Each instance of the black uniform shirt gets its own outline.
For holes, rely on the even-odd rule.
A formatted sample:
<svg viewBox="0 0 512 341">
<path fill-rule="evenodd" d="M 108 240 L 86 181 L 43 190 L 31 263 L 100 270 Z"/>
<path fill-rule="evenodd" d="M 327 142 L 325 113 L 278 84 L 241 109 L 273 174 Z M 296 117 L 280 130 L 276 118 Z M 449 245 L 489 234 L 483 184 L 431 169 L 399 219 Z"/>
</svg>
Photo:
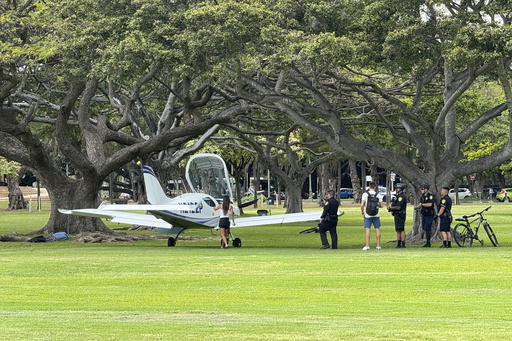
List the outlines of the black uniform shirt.
<svg viewBox="0 0 512 341">
<path fill-rule="evenodd" d="M 338 207 L 339 207 L 339 203 L 335 198 L 331 197 L 332 198 L 327 199 L 325 203 L 323 211 L 321 217 L 323 219 L 325 219 L 327 215 L 337 217 Z"/>
<path fill-rule="evenodd" d="M 445 216 L 445 213 L 451 212 L 452 205 L 452 201 L 450 197 L 447 195 L 446 195 L 442 197 L 440 202 L 439 207 L 445 207 L 445 209 L 443 213 L 443 216 Z"/>
<path fill-rule="evenodd" d="M 399 206 L 400 208 L 401 209 L 397 211 L 403 212 L 401 211 L 406 211 L 407 201 L 406 195 L 402 192 L 395 197 L 391 205 L 392 206 Z"/>
<path fill-rule="evenodd" d="M 420 211 L 422 215 L 434 215 L 434 198 L 432 194 L 427 192 L 426 194 L 421 196 L 420 201 L 420 203 L 424 204 L 428 203 L 432 203 L 432 206 L 430 207 L 421 207 L 421 211 Z"/>
</svg>

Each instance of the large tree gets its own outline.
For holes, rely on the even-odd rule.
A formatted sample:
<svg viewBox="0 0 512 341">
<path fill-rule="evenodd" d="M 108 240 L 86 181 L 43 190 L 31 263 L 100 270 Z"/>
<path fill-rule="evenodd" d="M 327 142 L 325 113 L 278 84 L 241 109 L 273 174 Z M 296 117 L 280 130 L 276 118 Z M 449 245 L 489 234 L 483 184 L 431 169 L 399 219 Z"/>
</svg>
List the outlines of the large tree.
<svg viewBox="0 0 512 341">
<path fill-rule="evenodd" d="M 0 157 L 0 174 L 6 176 L 5 180 L 7 184 L 8 190 L 8 210 L 26 209 L 26 203 L 24 199 L 23 194 L 19 186 L 21 175 L 22 170 L 19 163 L 11 161 L 9 161 L 2 157 Z"/>
<path fill-rule="evenodd" d="M 1 100 L 11 99 L 6 109 L 21 125 L 13 121 L 5 141 L 16 136 L 19 143 L 31 140 L 26 134 L 27 124 L 35 120 L 34 114 L 56 102 L 60 127 L 74 117 L 80 129 L 80 148 L 89 153 L 100 145 L 91 142 L 95 137 L 86 126 L 96 119 L 98 127 L 106 126 L 109 140 L 126 146 L 139 139 L 138 128 L 148 137 L 150 129 L 141 128 L 146 113 L 162 112 L 162 106 L 139 106 L 147 101 L 140 94 L 162 95 L 162 90 L 148 88 L 155 81 L 161 81 L 166 103 L 174 92 L 184 110 L 176 112 L 173 129 L 191 122 L 204 122 L 204 117 L 223 116 L 219 123 L 228 120 L 226 111 L 243 111 L 245 102 L 269 111 L 285 113 L 292 122 L 322 137 L 335 151 L 355 160 L 364 161 L 393 171 L 414 188 L 427 181 L 436 193 L 440 186 L 449 185 L 462 176 L 497 166 L 512 157 L 511 124 L 512 96 L 509 83 L 511 54 L 509 41 L 511 4 L 501 1 L 427 1 L 423 0 L 311 1 L 151 1 L 99 3 L 92 1 L 76 0 L 67 2 L 44 1 L 31 8 L 32 1 L 7 3 L 9 24 L 2 31 L 2 49 L 10 52 L 3 61 Z M 465 160 L 461 157 L 464 144 L 480 129 L 501 115 L 508 124 L 509 133 L 503 146 L 486 155 Z M 459 108 L 463 95 L 488 79 L 498 81 L 505 101 L 483 108 L 476 107 L 474 116 L 468 122 Z M 59 143 L 71 158 L 77 146 L 60 130 Z M 28 20 L 12 20 L 30 9 L 37 12 L 29 18 L 37 21 L 35 27 L 27 27 Z M 95 101 L 99 92 L 111 104 L 110 111 Z M 29 86 L 32 92 L 19 100 L 11 95 Z M 28 72 L 48 71 L 43 78 L 20 77 Z M 31 69 L 17 62 L 21 57 L 32 60 Z M 35 89 L 48 96 L 29 101 Z M 116 159 L 99 153 L 96 161 Z M 90 161 L 84 161 L 84 171 L 91 171 Z M 137 156 L 137 147 L 129 148 L 132 156 Z M 34 140 L 29 148 L 32 152 L 38 146 Z M 56 86 L 43 86 L 52 80 Z M 77 115 L 84 108 L 87 115 Z M 225 101 L 237 104 L 231 107 Z"/>
<path fill-rule="evenodd" d="M 24 1 L 3 3 L 5 14 L 2 23 L 2 47 L 0 98 L 2 105 L 0 112 L 0 154 L 33 169 L 44 183 L 52 201 L 51 218 L 41 232 L 67 231 L 73 233 L 84 231 L 109 231 L 99 219 L 61 215 L 56 209 L 94 207 L 98 204 L 98 189 L 109 174 L 136 158 L 147 161 L 152 153 L 168 149 L 174 151 L 173 156 L 178 159 L 195 150 L 212 134 L 218 129 L 218 124 L 231 122 L 248 108 L 243 101 L 229 101 L 219 95 L 212 101 L 213 89 L 206 74 L 208 65 L 193 70 L 186 67 L 190 63 L 186 56 L 177 61 L 172 61 L 179 49 L 174 49 L 159 28 L 160 23 L 175 14 L 181 4 L 158 3 L 158 11 L 146 2 L 128 3 L 81 1 L 64 2 L 56 1 Z M 58 150 L 76 169 L 79 176 L 74 179 L 68 177 L 55 161 L 54 151 L 46 141 L 47 134 L 41 134 L 40 124 L 48 124 L 56 138 Z M 184 148 L 190 141 L 196 139 L 196 143 Z"/>
<path fill-rule="evenodd" d="M 302 202 L 302 188 L 305 181 L 310 174 L 321 164 L 339 158 L 339 154 L 331 150 L 327 151 L 319 151 L 319 145 L 323 144 L 322 139 L 307 140 L 300 136 L 302 130 L 293 125 L 284 130 L 279 130 L 278 126 L 283 125 L 283 120 L 276 120 L 269 117 L 266 124 L 268 131 L 263 131 L 252 126 L 253 130 L 247 130 L 231 125 L 231 128 L 239 133 L 239 137 L 249 145 L 249 148 L 240 143 L 236 144 L 236 148 L 245 148 L 257 154 L 260 162 L 264 164 L 270 172 L 280 180 L 286 186 L 286 213 L 294 213 L 303 211 Z M 274 122 L 273 129 L 268 126 L 269 122 Z M 314 156 L 308 161 L 307 156 Z M 255 133 L 259 137 L 253 137 Z"/>
<path fill-rule="evenodd" d="M 449 186 L 464 175 L 485 170 L 501 164 L 512 157 L 512 97 L 510 79 L 512 52 L 510 43 L 512 4 L 501 1 L 432 1 L 371 0 L 367 1 L 326 1 L 276 2 L 272 12 L 275 19 L 272 25 L 262 29 L 262 45 L 252 55 L 227 69 L 237 83 L 225 88 L 234 96 L 242 97 L 265 108 L 283 112 L 297 124 L 324 138 L 335 150 L 352 159 L 367 161 L 396 173 L 415 190 L 421 183 L 430 183 L 432 191 L 438 194 L 441 186 Z M 506 118 L 509 130 L 504 145 L 485 156 L 464 160 L 462 152 L 465 143 L 481 129 L 499 117 Z M 487 79 L 498 80 L 505 101 L 483 107 L 475 107 L 473 118 L 468 121 L 459 107 L 465 94 Z M 419 235 L 418 223 L 412 235 Z"/>
</svg>

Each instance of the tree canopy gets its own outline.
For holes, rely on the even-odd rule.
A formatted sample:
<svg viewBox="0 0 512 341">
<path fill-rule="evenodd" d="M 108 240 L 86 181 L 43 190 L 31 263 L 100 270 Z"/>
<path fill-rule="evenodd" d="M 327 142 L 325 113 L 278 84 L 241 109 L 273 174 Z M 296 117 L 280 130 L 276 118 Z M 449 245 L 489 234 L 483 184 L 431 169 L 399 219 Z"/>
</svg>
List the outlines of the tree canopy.
<svg viewBox="0 0 512 341">
<path fill-rule="evenodd" d="M 502 1 L 371 0 L 355 1 L 269 0 L 165 1 L 161 0 L 109 1 L 74 0 L 65 2 L 28 0 L 2 2 L 0 96 L 2 103 L 0 137 L 0 154 L 33 168 L 47 179 L 59 171 L 52 159 L 48 148 L 33 127 L 35 122 L 53 124 L 59 151 L 94 185 L 87 189 L 88 200 L 76 200 L 71 206 L 92 204 L 94 190 L 106 175 L 136 157 L 148 157 L 159 151 L 159 160 L 177 159 L 196 149 L 223 124 L 257 134 L 262 130 L 256 125 L 246 126 L 240 116 L 262 112 L 273 116 L 283 115 L 282 132 L 298 126 L 325 140 L 336 153 L 351 159 L 366 161 L 395 172 L 414 187 L 426 182 L 434 189 L 451 184 L 461 176 L 499 166 L 512 157 L 512 95 L 510 81 L 512 4 Z M 507 128 L 507 135 L 502 144 L 482 154 L 464 158 L 464 152 L 477 142 L 479 133 L 494 123 Z M 485 84 L 493 84 L 494 97 L 481 100 L 476 96 Z M 200 142 L 189 149 L 181 149 L 194 138 Z"/>
</svg>

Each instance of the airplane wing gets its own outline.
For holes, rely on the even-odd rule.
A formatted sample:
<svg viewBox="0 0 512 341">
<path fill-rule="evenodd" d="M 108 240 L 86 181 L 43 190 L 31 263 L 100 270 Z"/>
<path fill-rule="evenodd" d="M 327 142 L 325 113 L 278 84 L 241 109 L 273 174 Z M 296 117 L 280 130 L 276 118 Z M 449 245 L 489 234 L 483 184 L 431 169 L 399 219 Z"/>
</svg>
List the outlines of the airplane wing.
<svg viewBox="0 0 512 341">
<path fill-rule="evenodd" d="M 283 224 L 297 222 L 306 222 L 319 221 L 322 211 L 316 211 L 312 212 L 308 212 L 294 213 L 273 215 L 259 216 L 255 217 L 239 218 L 235 219 L 236 225 L 231 227 L 243 227 L 263 225 L 278 224 Z M 342 211 L 338 211 L 338 218 L 345 213 Z"/>
<path fill-rule="evenodd" d="M 298 222 L 319 221 L 322 211 L 316 211 L 314 212 L 307 212 L 295 213 L 260 216 L 254 217 L 238 218 L 234 220 L 236 225 L 231 227 L 242 227 L 263 225 L 276 224 L 283 224 L 287 223 Z"/>
<path fill-rule="evenodd" d="M 69 210 L 59 209 L 59 213 L 68 214 L 84 216 L 95 217 L 107 219 L 113 222 L 120 223 L 133 224 L 147 226 L 151 226 L 161 228 L 165 228 L 169 229 L 172 228 L 172 225 L 152 215 L 133 213 L 113 211 L 102 209 L 83 209 Z"/>
</svg>

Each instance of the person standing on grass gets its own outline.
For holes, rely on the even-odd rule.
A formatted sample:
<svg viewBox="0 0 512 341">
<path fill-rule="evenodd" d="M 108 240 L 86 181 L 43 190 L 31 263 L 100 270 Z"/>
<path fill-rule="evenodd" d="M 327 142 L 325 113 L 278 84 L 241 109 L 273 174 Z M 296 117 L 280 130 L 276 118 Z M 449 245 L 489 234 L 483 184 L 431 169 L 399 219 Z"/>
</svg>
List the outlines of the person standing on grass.
<svg viewBox="0 0 512 341">
<path fill-rule="evenodd" d="M 420 187 L 422 194 L 420 199 L 420 203 L 414 208 L 419 209 L 422 216 L 422 227 L 425 232 L 426 243 L 422 247 L 431 247 L 430 241 L 431 237 L 431 228 L 434 218 L 435 211 L 434 208 L 434 197 L 429 191 L 429 184 L 425 184 Z"/>
<path fill-rule="evenodd" d="M 361 212 L 364 219 L 364 224 L 366 236 L 366 245 L 362 250 L 370 250 L 370 236 L 371 226 L 373 225 L 376 232 L 377 246 L 377 250 L 381 249 L 380 245 L 380 241 L 381 237 L 380 231 L 381 221 L 380 223 L 379 208 L 383 207 L 382 197 L 377 195 L 376 186 L 375 182 L 369 182 L 369 190 L 363 193 L 361 203 Z"/>
<path fill-rule="evenodd" d="M 230 226 L 230 216 L 233 223 L 233 227 L 235 225 L 233 205 L 231 204 L 229 196 L 224 196 L 222 203 L 215 207 L 214 208 L 215 211 L 221 209 L 221 213 L 219 221 L 219 226 L 221 237 L 221 248 L 228 248 L 227 235 L 228 237 Z"/>
<path fill-rule="evenodd" d="M 328 242 L 326 232 L 329 231 L 331 237 L 332 249 L 337 249 L 337 245 L 338 241 L 337 233 L 338 209 L 340 204 L 334 197 L 335 193 L 332 189 L 327 192 L 327 199 L 324 204 L 324 208 L 320 219 L 319 228 L 320 237 L 322 245 L 321 249 L 327 249 L 331 247 Z"/>
<path fill-rule="evenodd" d="M 451 198 L 448 195 L 449 191 L 449 187 L 442 187 L 441 192 L 442 197 L 438 206 L 440 211 L 434 217 L 435 220 L 440 219 L 440 230 L 443 240 L 443 244 L 440 248 L 451 248 L 451 232 L 450 232 L 452 216 L 451 214 L 452 202 Z"/>
<path fill-rule="evenodd" d="M 405 248 L 405 226 L 406 216 L 407 200 L 406 196 L 403 192 L 405 188 L 405 185 L 401 183 L 396 183 L 396 190 L 397 194 L 390 206 L 388 206 L 388 211 L 390 211 L 394 217 L 395 229 L 397 236 L 397 244 L 396 248 Z"/>
</svg>

